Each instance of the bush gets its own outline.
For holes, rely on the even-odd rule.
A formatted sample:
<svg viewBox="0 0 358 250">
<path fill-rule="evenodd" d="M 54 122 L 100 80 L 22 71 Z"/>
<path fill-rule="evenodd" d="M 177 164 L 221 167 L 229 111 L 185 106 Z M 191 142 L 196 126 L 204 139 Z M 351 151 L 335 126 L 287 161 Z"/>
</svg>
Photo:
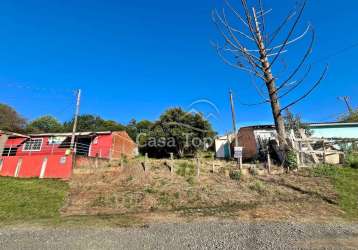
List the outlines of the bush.
<svg viewBox="0 0 358 250">
<path fill-rule="evenodd" d="M 239 171 L 231 171 L 229 174 L 229 175 L 231 179 L 239 181 L 241 177 L 241 172 Z"/>
<path fill-rule="evenodd" d="M 346 165 L 352 168 L 354 168 L 358 169 L 358 154 L 354 153 L 351 153 L 347 155 L 346 160 Z"/>
<path fill-rule="evenodd" d="M 286 153 L 286 159 L 285 164 L 286 168 L 293 169 L 294 169 L 298 168 L 298 166 L 296 154 L 294 151 L 291 150 Z"/>
<path fill-rule="evenodd" d="M 259 193 L 262 194 L 266 193 L 266 189 L 265 185 L 261 182 L 259 181 L 257 181 L 253 183 L 249 186 L 250 189 Z"/>
<path fill-rule="evenodd" d="M 184 162 L 179 164 L 176 172 L 177 174 L 183 177 L 193 176 L 195 173 L 195 167 L 194 165 L 187 162 Z"/>
</svg>

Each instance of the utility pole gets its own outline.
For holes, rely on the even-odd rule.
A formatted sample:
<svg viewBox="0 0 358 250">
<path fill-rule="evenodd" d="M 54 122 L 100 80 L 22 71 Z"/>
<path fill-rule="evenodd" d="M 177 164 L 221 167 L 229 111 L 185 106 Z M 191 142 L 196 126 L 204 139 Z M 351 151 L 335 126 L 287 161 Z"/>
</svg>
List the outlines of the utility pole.
<svg viewBox="0 0 358 250">
<path fill-rule="evenodd" d="M 238 147 L 238 142 L 236 127 L 236 118 L 234 104 L 232 91 L 230 89 L 229 93 L 230 97 L 230 101 L 231 107 L 232 117 L 233 129 L 235 137 L 235 147 Z"/>
<path fill-rule="evenodd" d="M 353 110 L 349 102 L 350 98 L 349 96 L 342 96 L 338 98 L 343 101 L 344 101 L 347 107 L 348 111 L 350 114 L 353 113 Z"/>
<path fill-rule="evenodd" d="M 235 141 L 234 158 L 235 158 L 237 148 L 239 147 L 238 136 L 236 128 L 236 118 L 234 104 L 232 91 L 230 89 L 229 93 L 230 97 L 231 110 L 232 114 L 232 119 L 234 134 Z M 242 168 L 242 156 L 237 156 L 237 163 L 240 169 Z"/>
<path fill-rule="evenodd" d="M 75 135 L 77 127 L 78 118 L 80 105 L 81 90 L 80 88 L 77 92 L 77 97 L 75 113 L 73 127 L 71 141 L 70 147 L 72 151 L 74 149 Z"/>
</svg>

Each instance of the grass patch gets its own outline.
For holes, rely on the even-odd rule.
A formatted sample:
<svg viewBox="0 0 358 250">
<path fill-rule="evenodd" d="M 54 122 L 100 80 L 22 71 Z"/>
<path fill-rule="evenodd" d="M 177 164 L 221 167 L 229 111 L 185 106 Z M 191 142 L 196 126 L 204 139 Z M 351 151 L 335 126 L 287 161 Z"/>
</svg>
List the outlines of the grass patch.
<svg viewBox="0 0 358 250">
<path fill-rule="evenodd" d="M 241 172 L 236 170 L 237 171 L 231 171 L 229 174 L 229 176 L 231 179 L 239 181 L 241 177 Z"/>
<path fill-rule="evenodd" d="M 348 154 L 346 158 L 346 165 L 352 168 L 358 169 L 358 153 L 353 153 L 353 152 L 349 154 Z"/>
<path fill-rule="evenodd" d="M 312 170 L 313 176 L 326 177 L 330 178 L 332 182 L 339 197 L 339 204 L 341 208 L 345 211 L 348 218 L 353 219 L 358 219 L 358 169 L 347 167 L 343 167 L 343 168 L 325 165 L 319 167 Z"/>
<path fill-rule="evenodd" d="M 255 191 L 260 194 L 264 194 L 267 193 L 267 190 L 265 185 L 260 181 L 255 181 L 255 182 L 249 185 L 249 188 L 254 191 Z"/>
<path fill-rule="evenodd" d="M 63 205 L 65 199 L 69 189 L 68 185 L 65 181 L 53 180 L 25 179 L 19 179 L 4 177 L 0 177 L 0 222 L 4 223 L 33 221 L 41 219 L 58 219 L 60 216 L 59 210 Z"/>
<path fill-rule="evenodd" d="M 195 174 L 195 167 L 194 165 L 187 162 L 183 162 L 178 165 L 176 172 L 177 174 L 183 177 L 187 177 L 194 176 Z"/>
</svg>

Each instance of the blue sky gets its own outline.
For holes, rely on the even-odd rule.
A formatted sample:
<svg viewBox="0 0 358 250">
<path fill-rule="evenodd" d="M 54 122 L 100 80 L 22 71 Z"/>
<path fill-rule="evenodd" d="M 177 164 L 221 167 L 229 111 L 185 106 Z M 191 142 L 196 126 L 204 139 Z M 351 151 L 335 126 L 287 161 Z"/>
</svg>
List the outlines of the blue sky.
<svg viewBox="0 0 358 250">
<path fill-rule="evenodd" d="M 247 75 L 223 64 L 217 56 L 210 42 L 218 40 L 218 34 L 211 20 L 211 9 L 222 6 L 220 0 L 174 1 L 155 0 L 107 1 L 35 1 L 2 0 L 0 4 L 0 101 L 13 106 L 29 120 L 50 113 L 63 121 L 72 117 L 74 102 L 73 90 L 79 88 L 83 91 L 81 113 L 91 113 L 126 124 L 131 119 L 156 119 L 166 109 L 173 106 L 180 106 L 189 110 L 194 108 L 207 114 L 215 113 L 217 118 L 210 118 L 215 129 L 221 133 L 229 131 L 231 127 L 228 91 L 232 88 L 235 98 L 238 124 L 247 124 L 269 122 L 273 119 L 269 106 L 242 106 L 239 102 L 251 103 L 260 101 Z M 328 76 L 314 93 L 293 109 L 306 121 L 333 121 L 346 110 L 344 104 L 337 100 L 337 96 L 350 95 L 353 106 L 357 106 L 358 80 L 354 58 L 358 58 L 358 46 L 343 53 L 335 53 L 358 42 L 356 11 L 358 7 L 358 1 L 352 0 L 332 1 L 316 0 L 310 2 L 298 30 L 303 30 L 308 21 L 312 23 L 318 35 L 311 59 L 315 62 L 312 73 L 312 80 L 318 77 L 326 61 L 330 66 Z M 270 18 L 272 24 L 277 24 L 296 1 L 269 0 L 266 4 L 274 9 Z M 288 53 L 288 63 L 293 63 L 302 53 L 306 40 Z M 197 100 L 207 100 L 193 107 L 189 106 Z M 304 87 L 296 92 L 295 97 L 304 91 Z M 209 103 L 216 105 L 219 115 Z M 284 104 L 293 99 L 288 98 Z"/>
</svg>

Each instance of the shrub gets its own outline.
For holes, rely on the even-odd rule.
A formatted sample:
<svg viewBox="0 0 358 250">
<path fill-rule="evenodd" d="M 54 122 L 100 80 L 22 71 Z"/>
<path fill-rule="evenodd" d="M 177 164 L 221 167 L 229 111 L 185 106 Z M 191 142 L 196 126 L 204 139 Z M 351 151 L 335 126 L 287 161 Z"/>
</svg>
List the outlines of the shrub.
<svg viewBox="0 0 358 250">
<path fill-rule="evenodd" d="M 229 175 L 231 179 L 239 181 L 241 177 L 241 172 L 239 171 L 231 171 L 229 174 Z"/>
<path fill-rule="evenodd" d="M 346 165 L 352 168 L 354 168 L 358 169 L 358 154 L 354 153 L 351 153 L 347 155 L 346 160 Z"/>
<path fill-rule="evenodd" d="M 251 167 L 250 166 L 249 171 L 252 176 L 257 176 L 258 173 L 257 168 L 258 167 Z"/>
<path fill-rule="evenodd" d="M 177 174 L 183 177 L 192 176 L 195 174 L 195 167 L 194 165 L 187 162 L 183 162 L 178 165 L 176 172 Z"/>
<path fill-rule="evenodd" d="M 289 150 L 286 154 L 286 158 L 285 165 L 286 168 L 294 169 L 298 168 L 298 166 L 296 154 L 293 150 Z"/>
<path fill-rule="evenodd" d="M 266 188 L 264 184 L 263 183 L 259 181 L 256 181 L 249 186 L 250 189 L 255 191 L 261 194 L 267 193 L 266 192 Z"/>
</svg>

